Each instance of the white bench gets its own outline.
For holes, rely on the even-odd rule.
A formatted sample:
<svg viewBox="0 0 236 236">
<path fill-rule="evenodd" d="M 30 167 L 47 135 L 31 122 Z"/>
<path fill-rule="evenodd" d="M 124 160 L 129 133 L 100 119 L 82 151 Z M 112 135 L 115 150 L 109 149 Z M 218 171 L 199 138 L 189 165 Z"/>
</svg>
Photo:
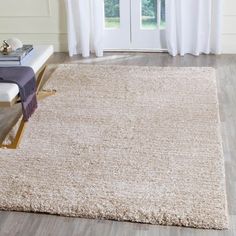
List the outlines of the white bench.
<svg viewBox="0 0 236 236">
<path fill-rule="evenodd" d="M 23 60 L 22 65 L 23 66 L 27 66 L 31 67 L 34 71 L 36 75 L 37 74 L 45 68 L 45 64 L 46 62 L 53 53 L 53 46 L 49 45 L 43 45 L 41 46 L 35 46 L 33 51 Z M 17 85 L 16 84 L 8 83 L 1 83 L 0 86 L 0 107 L 6 107 L 11 106 L 14 104 L 19 93 L 19 89 Z M 40 79 L 39 77 L 38 80 Z"/>
<path fill-rule="evenodd" d="M 41 46 L 35 46 L 33 50 L 23 61 L 21 66 L 28 66 L 32 68 L 37 76 L 37 92 L 39 91 L 40 85 L 42 81 L 44 71 L 46 67 L 46 63 L 47 61 L 53 53 L 53 46 L 51 45 L 43 45 Z M 14 105 L 17 101 L 19 98 L 19 89 L 17 85 L 16 84 L 8 83 L 0 83 L 0 108 L 3 107 L 10 107 Z M 25 123 L 23 119 L 22 117 L 22 119 L 17 132 L 15 138 L 11 144 L 9 145 L 4 145 L 0 142 L 0 147 L 9 148 L 14 149 L 18 147 L 21 138 L 25 127 Z M 2 66 L 1 64 L 0 67 Z M 8 65 L 3 65 L 6 66 Z M 10 65 L 9 68 L 10 70 Z"/>
</svg>

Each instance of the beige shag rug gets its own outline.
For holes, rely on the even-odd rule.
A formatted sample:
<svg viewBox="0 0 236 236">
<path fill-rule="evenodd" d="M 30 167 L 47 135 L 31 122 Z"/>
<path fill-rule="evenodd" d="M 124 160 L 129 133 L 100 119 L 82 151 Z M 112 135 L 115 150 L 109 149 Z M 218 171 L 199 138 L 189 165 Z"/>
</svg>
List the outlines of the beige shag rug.
<svg viewBox="0 0 236 236">
<path fill-rule="evenodd" d="M 57 95 L 40 102 L 40 107 L 29 123 L 20 150 L 0 150 L 0 209 L 7 210 L 42 212 L 59 215 L 149 223 L 153 224 L 187 226 L 192 227 L 222 229 L 228 225 L 224 165 L 222 150 L 215 72 L 213 68 L 164 68 L 152 67 L 85 65 L 59 65 L 47 86 L 57 90 Z"/>
</svg>

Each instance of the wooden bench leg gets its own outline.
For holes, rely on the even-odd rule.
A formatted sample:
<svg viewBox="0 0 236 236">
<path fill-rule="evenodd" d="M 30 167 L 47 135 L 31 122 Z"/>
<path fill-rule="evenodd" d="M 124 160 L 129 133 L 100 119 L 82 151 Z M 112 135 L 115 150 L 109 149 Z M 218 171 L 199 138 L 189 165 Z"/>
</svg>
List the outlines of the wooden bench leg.
<svg viewBox="0 0 236 236">
<path fill-rule="evenodd" d="M 42 100 L 50 96 L 52 96 L 56 94 L 56 90 L 42 90 L 38 92 L 37 95 L 37 100 Z"/>
<path fill-rule="evenodd" d="M 22 116 L 20 124 L 18 128 L 17 132 L 13 141 L 11 144 L 0 144 L 0 148 L 15 149 L 17 149 L 21 141 L 26 125 L 27 121 L 26 123 L 23 118 Z M 43 90 L 38 92 L 37 97 L 38 100 L 42 100 L 47 97 L 54 95 L 55 95 L 56 91 L 54 90 Z"/>
<path fill-rule="evenodd" d="M 45 98 L 56 94 L 56 90 L 46 90 L 42 89 L 43 81 L 44 75 L 48 67 L 49 66 L 45 66 L 39 74 L 37 79 L 36 92 L 38 101 L 39 100 L 41 100 Z"/>
<path fill-rule="evenodd" d="M 21 140 L 26 126 L 26 122 L 24 120 L 22 116 L 20 124 L 18 128 L 17 132 L 13 141 L 11 144 L 5 144 L 7 145 L 2 144 L 1 143 L 0 148 L 15 149 L 17 149 L 19 145 Z"/>
<path fill-rule="evenodd" d="M 55 95 L 56 91 L 57 90 L 40 90 L 45 72 L 47 67 L 45 65 L 41 71 L 38 76 L 37 80 L 36 91 L 37 98 L 38 100 L 42 100 L 50 96 Z M 17 149 L 19 145 L 23 135 L 26 124 L 22 116 L 21 121 L 14 139 L 12 143 L 7 145 L 3 144 L 0 144 L 0 148 L 15 149 Z"/>
<path fill-rule="evenodd" d="M 47 66 L 44 66 L 40 73 L 39 73 L 37 77 L 36 88 L 36 95 L 38 93 L 42 85 L 43 80 L 45 72 L 46 72 Z"/>
</svg>

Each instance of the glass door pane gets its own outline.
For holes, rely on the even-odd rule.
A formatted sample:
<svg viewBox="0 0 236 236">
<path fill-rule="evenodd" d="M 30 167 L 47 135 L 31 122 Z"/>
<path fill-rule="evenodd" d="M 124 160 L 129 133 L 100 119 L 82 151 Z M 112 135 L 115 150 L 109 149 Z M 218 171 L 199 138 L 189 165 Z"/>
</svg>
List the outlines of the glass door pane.
<svg viewBox="0 0 236 236">
<path fill-rule="evenodd" d="M 120 26 L 120 1 L 118 0 L 105 0 L 105 27 L 108 28 L 119 28 Z"/>
<path fill-rule="evenodd" d="M 158 14 L 158 9 L 157 0 L 142 0 L 142 28 L 145 29 L 155 29 L 157 28 Z"/>
<path fill-rule="evenodd" d="M 165 26 L 165 0 L 142 0 L 142 28 L 145 29 L 153 29 L 162 28 L 162 30 Z"/>
</svg>

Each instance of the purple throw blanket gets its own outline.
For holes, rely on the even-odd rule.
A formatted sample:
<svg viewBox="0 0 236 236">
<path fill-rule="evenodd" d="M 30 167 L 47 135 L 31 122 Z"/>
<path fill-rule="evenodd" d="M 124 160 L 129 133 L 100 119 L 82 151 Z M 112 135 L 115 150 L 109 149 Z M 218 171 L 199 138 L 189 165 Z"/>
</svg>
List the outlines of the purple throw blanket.
<svg viewBox="0 0 236 236">
<path fill-rule="evenodd" d="M 14 67 L 0 67 L 0 83 L 14 83 L 18 85 L 20 93 L 20 97 L 22 106 L 23 117 L 26 122 L 34 112 L 37 107 L 36 90 L 36 81 L 35 74 L 32 68 L 28 67 L 18 66 Z"/>
</svg>

